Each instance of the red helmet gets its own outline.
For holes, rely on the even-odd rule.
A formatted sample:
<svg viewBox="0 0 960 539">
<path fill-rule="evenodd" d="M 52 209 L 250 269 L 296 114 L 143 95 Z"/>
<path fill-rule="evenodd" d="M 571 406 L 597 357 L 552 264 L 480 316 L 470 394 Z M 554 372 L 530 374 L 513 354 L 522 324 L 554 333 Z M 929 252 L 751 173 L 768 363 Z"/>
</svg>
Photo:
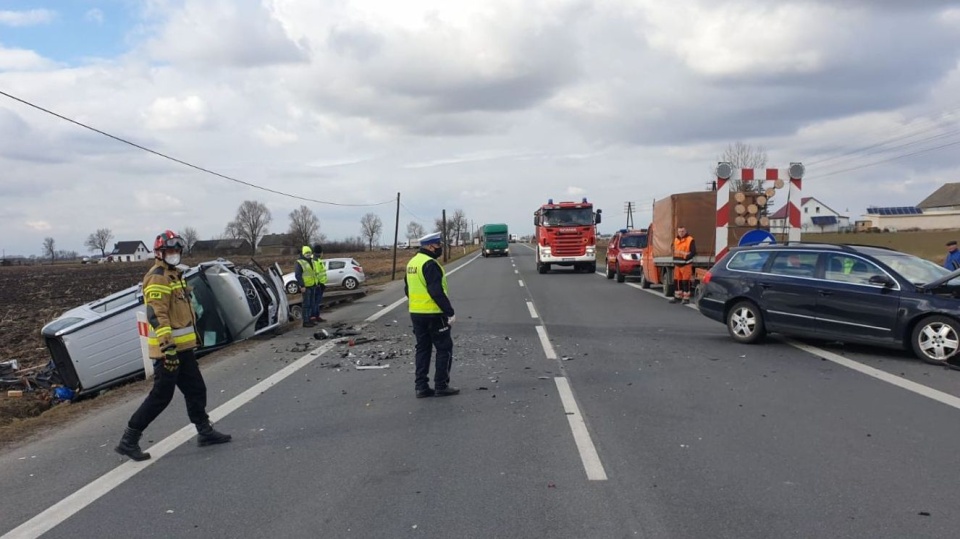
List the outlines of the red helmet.
<svg viewBox="0 0 960 539">
<path fill-rule="evenodd" d="M 155 238 L 154 251 L 159 257 L 159 252 L 163 250 L 182 250 L 186 248 L 186 243 L 181 236 L 170 230 L 166 230 Z"/>
</svg>

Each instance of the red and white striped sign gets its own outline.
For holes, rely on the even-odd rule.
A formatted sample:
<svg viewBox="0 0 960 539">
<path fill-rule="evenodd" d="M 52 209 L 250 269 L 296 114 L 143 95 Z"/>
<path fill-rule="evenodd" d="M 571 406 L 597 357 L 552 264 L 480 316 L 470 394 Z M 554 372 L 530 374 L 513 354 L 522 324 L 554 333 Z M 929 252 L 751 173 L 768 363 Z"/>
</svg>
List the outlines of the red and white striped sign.
<svg viewBox="0 0 960 539">
<path fill-rule="evenodd" d="M 732 169 L 728 163 L 720 163 L 717 168 L 717 195 L 715 253 L 715 259 L 719 260 L 728 250 L 728 229 L 730 217 L 730 190 L 732 183 L 740 181 L 754 181 L 761 180 L 763 189 L 776 188 L 777 180 L 781 180 L 787 192 L 786 200 L 788 223 L 788 241 L 801 241 L 801 214 L 800 210 L 803 167 L 801 163 L 791 163 L 790 167 L 785 169 L 768 168 L 764 169 Z"/>
</svg>

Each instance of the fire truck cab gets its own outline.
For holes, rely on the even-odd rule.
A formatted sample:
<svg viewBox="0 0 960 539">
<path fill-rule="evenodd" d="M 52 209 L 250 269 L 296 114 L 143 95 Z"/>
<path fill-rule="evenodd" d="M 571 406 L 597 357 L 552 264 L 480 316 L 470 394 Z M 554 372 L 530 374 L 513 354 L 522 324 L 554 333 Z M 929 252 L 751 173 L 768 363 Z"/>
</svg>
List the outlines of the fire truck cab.
<svg viewBox="0 0 960 539">
<path fill-rule="evenodd" d="M 552 266 L 573 267 L 575 271 L 583 271 L 592 273 L 596 271 L 596 224 L 601 222 L 601 210 L 594 211 L 592 203 L 583 198 L 581 202 L 562 202 L 556 203 L 551 199 L 534 212 L 534 221 L 537 245 L 537 271 L 542 274 L 549 272 Z"/>
</svg>

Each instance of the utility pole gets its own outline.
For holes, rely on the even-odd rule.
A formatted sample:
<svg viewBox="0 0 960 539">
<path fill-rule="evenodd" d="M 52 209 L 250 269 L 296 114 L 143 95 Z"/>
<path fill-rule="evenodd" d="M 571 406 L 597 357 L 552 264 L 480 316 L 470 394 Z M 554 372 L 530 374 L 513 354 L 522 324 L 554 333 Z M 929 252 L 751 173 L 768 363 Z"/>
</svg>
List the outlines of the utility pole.
<svg viewBox="0 0 960 539">
<path fill-rule="evenodd" d="M 449 250 L 449 245 L 447 245 L 447 229 L 446 212 L 444 208 L 442 211 L 441 229 L 443 250 L 443 261 L 445 264 L 448 260 Z"/>
<path fill-rule="evenodd" d="M 395 279 L 396 272 L 397 266 L 397 246 L 399 226 L 400 200 L 400 192 L 398 192 L 397 195 L 396 215 L 395 222 L 395 233 L 393 245 L 393 264 L 391 277 L 391 281 Z"/>
</svg>

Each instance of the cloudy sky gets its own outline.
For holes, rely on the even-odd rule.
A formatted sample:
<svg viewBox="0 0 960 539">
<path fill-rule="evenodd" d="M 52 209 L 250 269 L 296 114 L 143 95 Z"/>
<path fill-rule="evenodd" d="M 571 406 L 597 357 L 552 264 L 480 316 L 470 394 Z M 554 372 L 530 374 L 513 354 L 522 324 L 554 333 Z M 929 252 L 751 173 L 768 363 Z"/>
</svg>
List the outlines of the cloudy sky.
<svg viewBox="0 0 960 539">
<path fill-rule="evenodd" d="M 605 211 L 604 233 L 624 225 L 624 202 L 637 202 L 636 225 L 647 223 L 651 201 L 672 193 L 705 189 L 712 165 L 730 143 L 739 140 L 764 147 L 774 168 L 799 160 L 807 166 L 804 191 L 856 219 L 868 205 L 914 205 L 944 182 L 960 181 L 960 1 L 838 0 L 777 1 L 649 0 L 402 0 L 5 0 L 0 3 L 0 91 L 165 154 L 262 187 L 331 204 L 309 202 L 237 184 L 130 147 L 0 95 L 0 246 L 6 254 L 40 254 L 44 236 L 54 237 L 58 248 L 85 252 L 84 238 L 98 228 L 112 228 L 117 240 L 149 240 L 165 228 L 195 227 L 204 239 L 219 235 L 244 200 L 262 200 L 274 215 L 269 232 L 285 232 L 291 211 L 305 203 L 320 216 L 322 232 L 332 239 L 359 235 L 362 214 L 378 213 L 392 236 L 396 193 L 401 191 L 401 232 L 412 219 L 430 227 L 442 210 L 462 209 L 473 222 L 503 222 L 528 234 L 533 210 L 547 199 L 589 199 Z"/>
</svg>

